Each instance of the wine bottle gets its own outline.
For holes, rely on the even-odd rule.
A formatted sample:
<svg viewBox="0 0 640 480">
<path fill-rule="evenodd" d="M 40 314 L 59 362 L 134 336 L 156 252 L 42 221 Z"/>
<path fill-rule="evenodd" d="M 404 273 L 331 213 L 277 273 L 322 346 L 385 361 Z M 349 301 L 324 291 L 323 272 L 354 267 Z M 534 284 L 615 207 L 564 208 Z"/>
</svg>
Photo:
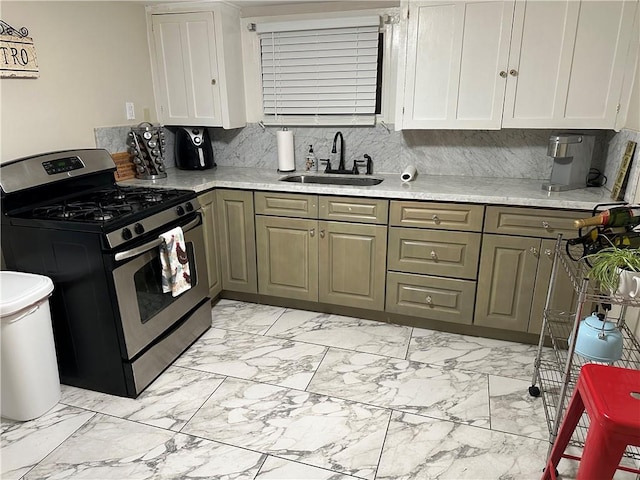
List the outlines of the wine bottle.
<svg viewBox="0 0 640 480">
<path fill-rule="evenodd" d="M 592 229 L 584 235 L 580 237 L 572 238 L 566 240 L 569 245 L 589 245 L 593 244 L 597 241 L 599 234 L 598 229 Z"/>
<path fill-rule="evenodd" d="M 632 208 L 628 206 L 624 206 L 605 210 L 592 217 L 583 219 L 578 219 L 574 221 L 574 227 L 579 228 L 601 225 L 611 227 L 617 227 L 640 224 L 640 208 Z"/>
</svg>

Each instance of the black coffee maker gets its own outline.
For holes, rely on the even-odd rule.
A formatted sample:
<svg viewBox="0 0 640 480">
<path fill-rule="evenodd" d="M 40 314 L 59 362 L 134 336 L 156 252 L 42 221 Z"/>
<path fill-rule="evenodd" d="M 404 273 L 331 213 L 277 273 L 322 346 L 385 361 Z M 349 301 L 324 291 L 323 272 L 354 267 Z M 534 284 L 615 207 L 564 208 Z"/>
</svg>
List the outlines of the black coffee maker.
<svg viewBox="0 0 640 480">
<path fill-rule="evenodd" d="M 216 166 L 213 155 L 212 147 L 208 131 L 205 127 L 179 127 L 176 132 L 175 143 L 175 160 L 177 168 L 187 170 L 200 170 L 212 168 Z"/>
</svg>

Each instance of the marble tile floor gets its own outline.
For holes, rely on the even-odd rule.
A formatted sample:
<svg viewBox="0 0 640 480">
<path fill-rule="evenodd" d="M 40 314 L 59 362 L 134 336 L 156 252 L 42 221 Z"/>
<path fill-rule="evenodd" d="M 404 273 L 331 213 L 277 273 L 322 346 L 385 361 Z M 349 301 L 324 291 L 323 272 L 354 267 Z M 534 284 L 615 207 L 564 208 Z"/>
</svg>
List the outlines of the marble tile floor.
<svg viewBox="0 0 640 480">
<path fill-rule="evenodd" d="M 352 318 L 220 299 L 212 309 L 212 328 L 204 335 L 135 400 L 102 394 L 63 385 L 61 402 L 40 418 L 24 423 L 1 419 L 1 479 L 182 479 L 265 480 L 539 479 L 549 444 L 541 399 L 528 396 L 536 346 L 443 333 Z M 563 459 L 558 467 L 564 479 L 574 479 L 577 463 Z M 637 476 L 619 471 L 615 479 L 633 479 Z"/>
</svg>

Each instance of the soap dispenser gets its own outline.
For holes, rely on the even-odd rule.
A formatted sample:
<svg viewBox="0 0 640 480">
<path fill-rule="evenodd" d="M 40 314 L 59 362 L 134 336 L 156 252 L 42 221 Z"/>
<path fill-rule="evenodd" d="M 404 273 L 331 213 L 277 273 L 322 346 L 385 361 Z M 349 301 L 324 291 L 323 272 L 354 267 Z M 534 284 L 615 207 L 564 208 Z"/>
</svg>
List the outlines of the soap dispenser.
<svg viewBox="0 0 640 480">
<path fill-rule="evenodd" d="M 317 172 L 318 170 L 318 163 L 317 158 L 313 150 L 313 149 L 312 145 L 309 145 L 309 150 L 306 157 L 305 166 L 305 170 L 308 171 L 313 171 Z"/>
</svg>

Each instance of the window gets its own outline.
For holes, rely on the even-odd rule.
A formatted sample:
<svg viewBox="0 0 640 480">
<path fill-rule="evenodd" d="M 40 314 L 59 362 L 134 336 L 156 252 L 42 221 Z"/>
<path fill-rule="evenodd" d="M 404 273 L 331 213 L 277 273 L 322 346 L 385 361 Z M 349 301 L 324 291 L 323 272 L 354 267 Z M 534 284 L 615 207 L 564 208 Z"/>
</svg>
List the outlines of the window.
<svg viewBox="0 0 640 480">
<path fill-rule="evenodd" d="M 380 17 L 376 15 L 362 17 L 349 17 L 334 19 L 310 20 L 265 23 L 257 25 L 261 51 L 261 70 L 264 123 L 282 125 L 372 125 L 375 121 L 375 114 L 380 112 L 381 71 L 383 42 L 380 32 Z"/>
</svg>

